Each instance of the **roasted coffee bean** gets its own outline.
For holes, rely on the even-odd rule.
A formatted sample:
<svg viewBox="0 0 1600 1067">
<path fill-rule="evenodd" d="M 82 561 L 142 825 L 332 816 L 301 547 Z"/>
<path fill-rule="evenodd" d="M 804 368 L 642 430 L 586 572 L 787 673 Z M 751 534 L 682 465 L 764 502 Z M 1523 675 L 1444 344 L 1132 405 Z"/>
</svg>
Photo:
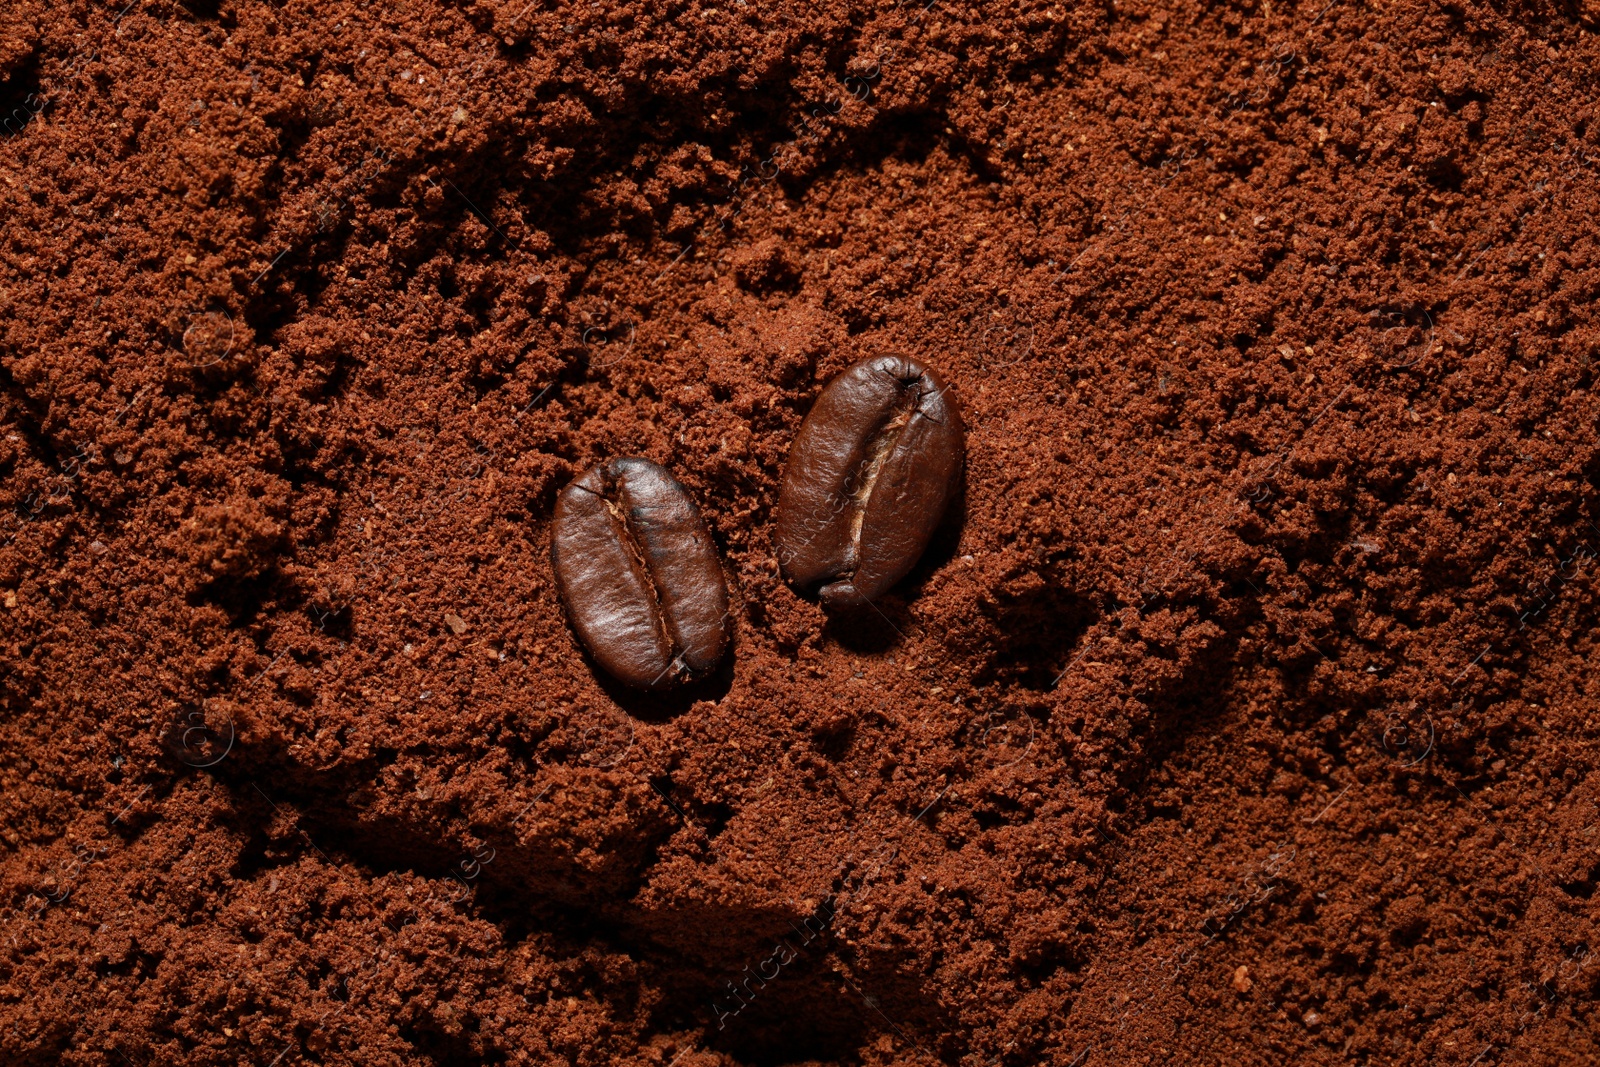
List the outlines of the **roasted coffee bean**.
<svg viewBox="0 0 1600 1067">
<path fill-rule="evenodd" d="M 583 645 L 603 668 L 625 683 L 643 689 L 664 689 L 712 671 L 721 660 L 728 640 L 727 590 L 710 535 L 691 496 L 663 467 L 642 458 L 618 458 L 595 467 L 571 483 L 557 499 L 552 534 L 552 561 L 559 592 Z"/>
<path fill-rule="evenodd" d="M 780 494 L 775 538 L 780 564 L 787 578 L 803 591 L 818 590 L 824 606 L 849 609 L 870 602 L 906 575 L 921 556 L 953 496 L 963 460 L 964 430 L 952 397 L 933 371 L 908 358 L 880 357 L 858 362 L 829 383 L 803 423 L 787 461 Z"/>
</svg>

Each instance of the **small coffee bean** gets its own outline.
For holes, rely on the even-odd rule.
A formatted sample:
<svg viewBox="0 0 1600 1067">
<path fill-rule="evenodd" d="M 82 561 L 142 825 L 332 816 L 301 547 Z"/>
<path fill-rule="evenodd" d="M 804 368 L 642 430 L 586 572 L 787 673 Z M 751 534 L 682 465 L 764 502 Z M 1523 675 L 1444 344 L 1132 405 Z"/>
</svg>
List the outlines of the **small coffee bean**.
<svg viewBox="0 0 1600 1067">
<path fill-rule="evenodd" d="M 954 495 L 963 458 L 964 434 L 961 418 L 947 389 L 930 369 L 905 358 L 879 357 L 856 363 L 828 384 L 802 425 L 786 463 L 779 500 L 775 538 L 780 564 L 787 578 L 805 592 L 817 590 L 824 605 L 837 610 L 869 603 L 904 577 L 920 558 Z"/>
<path fill-rule="evenodd" d="M 552 533 L 552 561 L 559 592 L 580 639 L 598 664 L 621 681 L 642 689 L 662 689 L 704 675 L 718 665 L 728 642 L 728 596 L 718 557 L 700 512 L 686 490 L 663 467 L 642 458 L 617 458 L 593 468 L 570 484 L 557 498 Z"/>
</svg>

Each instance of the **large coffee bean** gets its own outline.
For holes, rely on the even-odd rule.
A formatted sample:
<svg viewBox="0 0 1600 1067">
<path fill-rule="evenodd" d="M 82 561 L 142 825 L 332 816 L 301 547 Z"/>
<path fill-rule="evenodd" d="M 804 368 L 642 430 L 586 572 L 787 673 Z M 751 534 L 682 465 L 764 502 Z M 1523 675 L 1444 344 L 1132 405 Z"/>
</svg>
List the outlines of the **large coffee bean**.
<svg viewBox="0 0 1600 1067">
<path fill-rule="evenodd" d="M 695 503 L 684 488 L 662 467 L 642 458 L 619 458 L 595 467 L 571 483 L 557 498 L 552 535 L 552 560 L 558 588 L 579 637 L 596 661 L 624 683 L 643 689 L 663 689 L 714 670 L 723 655 L 728 639 L 727 590 L 713 543 Z"/>
<path fill-rule="evenodd" d="M 818 590 L 827 608 L 851 608 L 870 602 L 908 573 L 924 551 L 955 491 L 963 457 L 964 433 L 960 416 L 946 388 L 932 371 L 909 358 L 881 357 L 858 362 L 829 383 L 803 423 L 787 461 L 779 500 L 775 538 L 781 567 L 789 580 L 804 591 Z"/>
</svg>

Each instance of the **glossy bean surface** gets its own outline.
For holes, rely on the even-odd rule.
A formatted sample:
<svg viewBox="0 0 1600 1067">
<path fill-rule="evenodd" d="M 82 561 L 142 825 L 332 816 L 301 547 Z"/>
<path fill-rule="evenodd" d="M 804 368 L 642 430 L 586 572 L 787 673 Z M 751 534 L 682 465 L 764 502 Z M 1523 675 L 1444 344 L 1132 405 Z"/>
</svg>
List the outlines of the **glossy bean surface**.
<svg viewBox="0 0 1600 1067">
<path fill-rule="evenodd" d="M 775 539 L 780 564 L 786 577 L 805 593 L 816 592 L 826 607 L 845 610 L 870 603 L 906 575 L 920 558 L 955 494 L 964 456 L 964 431 L 960 415 L 946 386 L 932 370 L 913 360 L 886 356 L 860 361 L 830 381 L 803 423 L 788 458 L 780 492 Z"/>
<path fill-rule="evenodd" d="M 558 497 L 552 531 L 552 562 L 559 592 L 578 636 L 598 664 L 618 679 L 639 689 L 660 690 L 706 675 L 719 664 L 728 643 L 728 592 L 714 546 L 697 506 L 682 485 L 659 465 L 641 458 L 618 458 L 599 465 L 572 482 Z"/>
</svg>

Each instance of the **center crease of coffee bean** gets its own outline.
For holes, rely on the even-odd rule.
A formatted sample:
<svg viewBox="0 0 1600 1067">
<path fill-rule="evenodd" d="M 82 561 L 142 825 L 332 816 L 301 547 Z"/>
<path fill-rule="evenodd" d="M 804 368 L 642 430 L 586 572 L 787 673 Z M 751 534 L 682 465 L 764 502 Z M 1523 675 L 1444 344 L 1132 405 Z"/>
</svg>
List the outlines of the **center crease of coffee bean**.
<svg viewBox="0 0 1600 1067">
<path fill-rule="evenodd" d="M 860 487 L 848 495 L 848 504 L 853 507 L 846 558 L 835 577 L 849 579 L 859 567 L 861 533 L 871 496 L 885 462 L 913 418 L 920 414 L 924 390 L 919 387 L 919 378 L 899 379 L 902 396 L 884 423 L 874 432 Z"/>
<path fill-rule="evenodd" d="M 665 643 L 672 651 L 672 659 L 662 676 L 684 669 L 683 656 L 684 644 L 674 632 L 664 607 L 665 599 L 659 578 L 651 566 L 636 527 L 640 518 L 637 514 L 638 508 L 626 509 L 608 495 L 594 494 L 599 497 L 615 525 L 620 539 L 627 548 L 650 593 L 655 610 L 652 614 Z M 615 489 L 608 483 L 607 490 Z M 580 486 L 588 493 L 593 491 Z"/>
</svg>

